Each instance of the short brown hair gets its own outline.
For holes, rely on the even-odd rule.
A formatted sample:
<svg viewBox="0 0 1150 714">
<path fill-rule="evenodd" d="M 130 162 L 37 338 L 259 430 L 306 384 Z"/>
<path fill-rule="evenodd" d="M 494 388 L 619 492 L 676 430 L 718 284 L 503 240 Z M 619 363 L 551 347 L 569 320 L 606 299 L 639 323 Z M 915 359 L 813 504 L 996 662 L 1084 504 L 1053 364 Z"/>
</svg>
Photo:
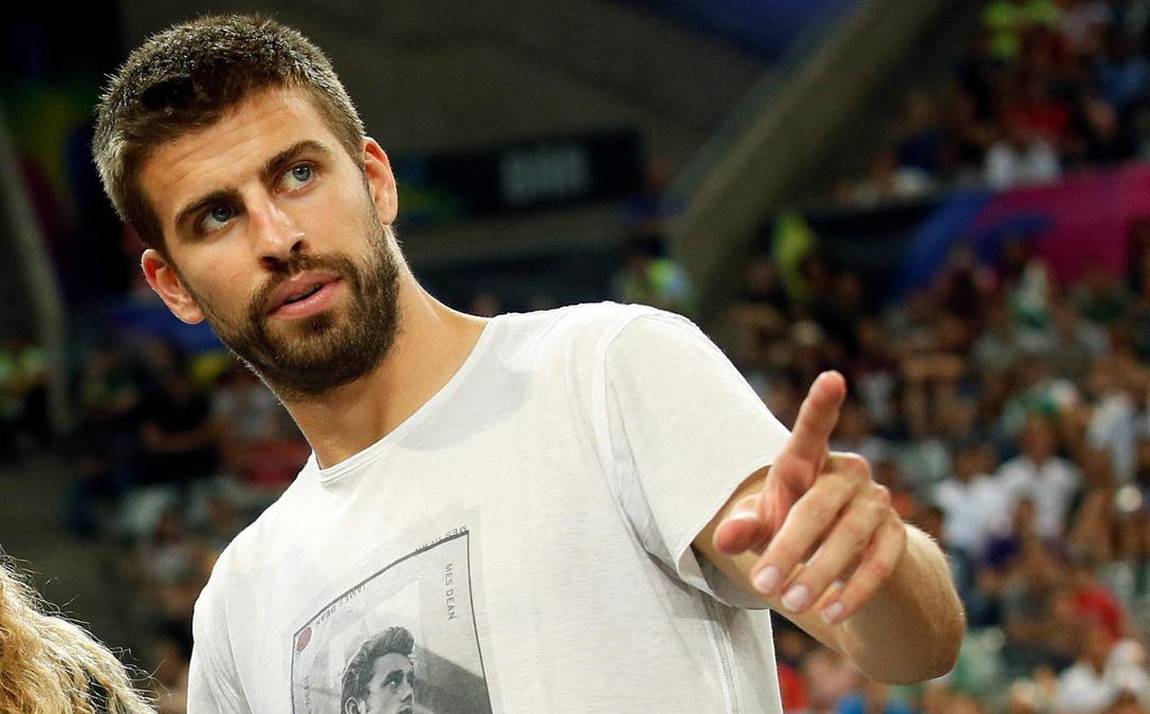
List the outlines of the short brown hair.
<svg viewBox="0 0 1150 714">
<path fill-rule="evenodd" d="M 227 111 L 255 92 L 273 87 L 305 89 L 338 139 L 357 163 L 362 163 L 363 124 L 351 100 L 324 53 L 299 32 L 262 16 L 225 15 L 204 17 L 169 28 L 153 36 L 136 49 L 110 81 L 98 107 L 93 155 L 105 190 L 123 221 L 136 230 L 146 244 L 164 251 L 162 225 L 139 184 L 137 171 L 155 148 L 186 133 L 211 126 Z"/>
</svg>

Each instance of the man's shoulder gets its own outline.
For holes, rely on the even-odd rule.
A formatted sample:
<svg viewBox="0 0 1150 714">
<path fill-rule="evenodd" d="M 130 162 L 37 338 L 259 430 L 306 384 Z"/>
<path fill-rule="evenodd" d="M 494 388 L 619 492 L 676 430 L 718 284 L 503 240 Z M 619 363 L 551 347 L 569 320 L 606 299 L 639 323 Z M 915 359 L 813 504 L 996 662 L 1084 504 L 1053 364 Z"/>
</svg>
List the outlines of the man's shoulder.
<svg viewBox="0 0 1150 714">
<path fill-rule="evenodd" d="M 225 601 L 238 589 L 245 589 L 262 578 L 269 564 L 278 560 L 276 549 L 283 530 L 279 525 L 283 519 L 283 511 L 289 507 L 293 492 L 301 476 L 251 523 L 231 540 L 216 559 L 207 583 L 197 599 L 196 608 L 198 614 L 202 607 L 211 607 L 213 603 Z"/>
<path fill-rule="evenodd" d="M 629 325 L 646 316 L 671 316 L 671 314 L 649 306 L 604 302 L 576 304 L 552 309 L 523 313 L 509 313 L 496 318 L 502 321 L 502 350 L 508 358 L 513 352 L 530 359 L 539 356 L 541 352 L 552 352 L 557 350 L 566 354 L 586 350 L 590 353 L 599 349 L 618 335 Z"/>
<path fill-rule="evenodd" d="M 593 303 L 583 303 L 526 313 L 510 313 L 503 317 L 515 323 L 540 329 L 555 329 L 597 331 L 607 330 L 624 325 L 641 316 L 647 315 L 670 314 L 651 306 L 604 301 Z"/>
</svg>

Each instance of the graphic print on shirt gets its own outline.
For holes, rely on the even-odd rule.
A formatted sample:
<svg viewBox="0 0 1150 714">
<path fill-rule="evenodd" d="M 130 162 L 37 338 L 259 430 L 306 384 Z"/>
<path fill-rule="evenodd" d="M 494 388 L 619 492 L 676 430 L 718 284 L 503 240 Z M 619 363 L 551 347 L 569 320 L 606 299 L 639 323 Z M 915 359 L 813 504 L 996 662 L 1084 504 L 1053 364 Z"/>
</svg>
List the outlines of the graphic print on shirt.
<svg viewBox="0 0 1150 714">
<path fill-rule="evenodd" d="M 492 712 L 472 604 L 469 531 L 461 528 L 390 563 L 335 599 L 293 635 L 292 670 L 292 714 L 436 714 L 448 712 L 487 714 Z"/>
</svg>

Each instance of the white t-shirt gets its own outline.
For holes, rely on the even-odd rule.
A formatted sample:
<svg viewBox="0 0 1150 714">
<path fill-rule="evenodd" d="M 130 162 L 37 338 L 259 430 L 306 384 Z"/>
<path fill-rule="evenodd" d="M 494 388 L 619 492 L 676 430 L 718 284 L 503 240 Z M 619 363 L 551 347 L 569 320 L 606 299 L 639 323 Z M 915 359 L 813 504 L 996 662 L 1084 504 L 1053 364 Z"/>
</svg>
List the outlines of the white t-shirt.
<svg viewBox="0 0 1150 714">
<path fill-rule="evenodd" d="M 695 556 L 690 544 L 746 477 L 773 460 L 788 434 L 720 351 L 689 320 L 649 308 L 605 303 L 493 318 L 456 376 L 410 418 L 379 441 L 329 469 L 318 469 L 313 456 L 287 492 L 225 550 L 196 606 L 188 712 L 329 713 L 364 710 L 341 702 L 357 696 L 397 712 L 781 712 L 768 611 Z"/>
<path fill-rule="evenodd" d="M 1131 640 L 1121 640 L 1112 648 L 1103 671 L 1098 673 L 1088 662 L 1080 661 L 1062 672 L 1058 680 L 1055 701 L 1055 707 L 1060 714 L 1089 714 L 1102 711 L 1109 706 L 1125 691 L 1134 694 L 1143 707 L 1150 703 L 1150 678 L 1141 662 L 1144 657 L 1144 651 L 1140 644 Z"/>
<path fill-rule="evenodd" d="M 975 474 L 967 483 L 953 477 L 942 482 L 935 489 L 934 502 L 945 513 L 944 539 L 948 545 L 958 548 L 972 556 L 980 556 L 988 539 L 993 535 L 1005 532 L 1009 529 L 1010 515 L 1007 509 L 1007 493 L 1004 486 L 993 475 Z"/>
<path fill-rule="evenodd" d="M 1058 157 L 1051 145 L 1043 140 L 1034 138 L 1022 150 L 1006 141 L 996 142 L 987 153 L 984 164 L 984 179 L 994 190 L 1002 190 L 1021 185 L 1050 183 L 1058 179 L 1061 174 L 1061 169 Z"/>
<path fill-rule="evenodd" d="M 1020 455 L 1001 465 L 997 477 L 1008 500 L 1007 511 L 1012 513 L 1019 500 L 1026 498 L 1032 500 L 1035 506 L 1035 529 L 1038 535 L 1047 540 L 1060 539 L 1069 528 L 1067 517 L 1081 481 L 1079 473 L 1072 463 L 1060 457 L 1047 458 L 1040 466 L 1024 455 Z"/>
</svg>

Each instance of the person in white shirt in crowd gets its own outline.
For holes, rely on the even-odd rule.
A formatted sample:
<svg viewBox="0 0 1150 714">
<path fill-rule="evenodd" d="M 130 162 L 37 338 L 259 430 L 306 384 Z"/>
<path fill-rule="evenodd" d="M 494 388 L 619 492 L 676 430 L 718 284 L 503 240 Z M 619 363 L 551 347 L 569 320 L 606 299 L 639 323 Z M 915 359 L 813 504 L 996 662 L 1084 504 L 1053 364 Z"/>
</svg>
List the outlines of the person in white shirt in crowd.
<svg viewBox="0 0 1150 714">
<path fill-rule="evenodd" d="M 947 545 L 961 551 L 972 559 L 980 558 L 990 535 L 1005 533 L 1010 527 L 1010 514 L 1007 508 L 1007 495 L 1000 480 L 993 474 L 997 459 L 992 446 L 980 440 L 959 445 L 953 458 L 953 476 L 938 484 L 934 492 L 934 502 L 944 513 L 944 539 Z"/>
<path fill-rule="evenodd" d="M 1061 165 L 1054 147 L 1046 140 L 1039 136 L 1031 134 L 1016 122 L 1007 121 L 1004 131 L 1004 136 L 994 143 L 987 152 L 984 165 L 984 179 L 991 188 L 1001 190 L 1023 185 L 1050 183 L 1056 181 L 1061 175 Z"/>
<path fill-rule="evenodd" d="M 1012 513 L 1015 504 L 1023 498 L 1033 501 L 1036 509 L 1036 532 L 1043 540 L 1053 540 L 1063 536 L 1072 503 L 1081 486 L 1081 475 L 1073 463 L 1057 454 L 1057 436 L 1051 417 L 1035 413 L 1028 416 L 1020 439 L 1022 454 L 1002 464 L 996 474 L 1005 495 L 1008 510 Z"/>
<path fill-rule="evenodd" d="M 1133 481 L 1136 466 L 1136 452 L 1138 405 L 1127 384 L 1128 378 L 1122 371 L 1121 363 L 1113 359 L 1103 359 L 1094 364 L 1087 387 L 1093 403 L 1091 414 L 1086 433 L 1087 440 L 1092 447 L 1104 450 L 1109 454 L 1114 475 L 1120 485 Z"/>
<path fill-rule="evenodd" d="M 1116 641 L 1106 628 L 1096 623 L 1087 629 L 1081 655 L 1074 664 L 1059 675 L 1054 710 L 1060 714 L 1095 714 L 1114 704 L 1123 694 L 1132 695 L 1144 706 L 1150 706 L 1150 678 L 1146 670 L 1146 652 L 1141 644 L 1131 640 Z"/>
</svg>

